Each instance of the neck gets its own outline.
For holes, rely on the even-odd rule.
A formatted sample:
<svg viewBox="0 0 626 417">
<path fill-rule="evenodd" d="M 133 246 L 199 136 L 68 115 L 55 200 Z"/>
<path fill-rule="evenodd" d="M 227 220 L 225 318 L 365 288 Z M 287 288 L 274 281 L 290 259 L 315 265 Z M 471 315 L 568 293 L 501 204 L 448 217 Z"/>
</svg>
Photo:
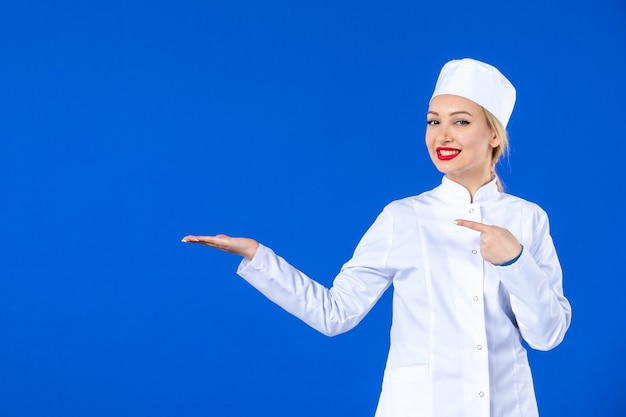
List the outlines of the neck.
<svg viewBox="0 0 626 417">
<path fill-rule="evenodd" d="M 474 203 L 474 198 L 478 190 L 482 187 L 490 182 L 494 178 L 490 173 L 489 176 L 480 178 L 473 179 L 463 178 L 459 178 L 454 176 L 446 175 L 448 179 L 449 179 L 459 184 L 465 188 L 469 192 L 470 196 L 470 203 Z"/>
</svg>

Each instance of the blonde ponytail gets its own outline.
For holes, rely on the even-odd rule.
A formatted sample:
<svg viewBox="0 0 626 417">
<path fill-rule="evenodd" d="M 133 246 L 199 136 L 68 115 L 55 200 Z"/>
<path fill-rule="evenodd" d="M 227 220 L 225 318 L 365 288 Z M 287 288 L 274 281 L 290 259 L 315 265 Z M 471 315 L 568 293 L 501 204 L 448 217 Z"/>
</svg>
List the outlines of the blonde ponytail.
<svg viewBox="0 0 626 417">
<path fill-rule="evenodd" d="M 500 121 L 491 113 L 488 110 L 484 109 L 488 126 L 492 129 L 498 139 L 499 145 L 493 149 L 492 158 L 492 173 L 496 178 L 496 184 L 500 192 L 504 191 L 504 186 L 501 180 L 498 176 L 495 168 L 501 156 L 507 153 L 509 149 L 509 139 L 506 130 Z"/>
</svg>

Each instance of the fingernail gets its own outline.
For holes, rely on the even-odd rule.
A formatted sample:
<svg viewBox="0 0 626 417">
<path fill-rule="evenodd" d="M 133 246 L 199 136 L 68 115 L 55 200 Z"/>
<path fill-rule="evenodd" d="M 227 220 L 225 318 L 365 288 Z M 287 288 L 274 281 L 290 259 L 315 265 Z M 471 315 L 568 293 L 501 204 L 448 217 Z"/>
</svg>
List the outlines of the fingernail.
<svg viewBox="0 0 626 417">
<path fill-rule="evenodd" d="M 188 241 L 183 238 L 182 240 L 181 238 L 181 242 L 188 243 Z"/>
<path fill-rule="evenodd" d="M 457 220 L 453 220 L 452 223 L 456 225 L 458 225 L 459 224 Z"/>
</svg>

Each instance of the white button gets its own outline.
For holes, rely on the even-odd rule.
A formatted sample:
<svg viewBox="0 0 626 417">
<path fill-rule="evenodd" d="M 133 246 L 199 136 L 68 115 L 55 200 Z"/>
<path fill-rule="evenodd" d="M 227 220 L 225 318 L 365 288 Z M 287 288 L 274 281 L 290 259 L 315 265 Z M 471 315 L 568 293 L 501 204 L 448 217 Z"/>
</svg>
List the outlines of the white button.
<svg viewBox="0 0 626 417">
<path fill-rule="evenodd" d="M 482 345 L 478 344 L 480 345 L 477 345 L 477 349 L 480 350 L 482 350 Z"/>
<path fill-rule="evenodd" d="M 472 254 L 477 254 L 477 250 L 473 249 L 475 250 L 472 250 Z"/>
<path fill-rule="evenodd" d="M 485 393 L 481 391 L 481 392 L 478 393 L 479 398 L 480 397 L 484 397 L 485 395 Z"/>
<path fill-rule="evenodd" d="M 474 296 L 473 299 L 474 301 L 478 301 L 479 297 L 478 296 Z"/>
<path fill-rule="evenodd" d="M 470 208 L 469 211 L 470 214 L 474 212 L 474 209 L 472 208 Z"/>
</svg>

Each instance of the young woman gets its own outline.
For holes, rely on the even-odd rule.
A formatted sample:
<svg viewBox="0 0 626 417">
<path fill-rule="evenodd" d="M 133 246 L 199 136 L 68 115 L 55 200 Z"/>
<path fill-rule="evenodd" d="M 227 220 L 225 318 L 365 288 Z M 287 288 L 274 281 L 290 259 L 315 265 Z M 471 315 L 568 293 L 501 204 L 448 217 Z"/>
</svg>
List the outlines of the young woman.
<svg viewBox="0 0 626 417">
<path fill-rule="evenodd" d="M 393 202 L 386 207 L 360 241 L 351 260 L 345 264 L 329 289 L 310 279 L 268 248 L 251 239 L 225 236 L 186 236 L 182 241 L 203 244 L 243 256 L 238 273 L 271 300 L 326 335 L 336 335 L 355 327 L 390 285 L 394 287 L 391 343 L 376 417 L 455 416 L 529 417 L 538 415 L 531 374 L 522 338 L 534 349 L 547 350 L 559 344 L 570 324 L 571 308 L 563 294 L 561 268 L 550 236 L 547 215 L 538 205 L 502 192 L 494 167 L 507 147 L 506 127 L 515 103 L 515 88 L 495 67 L 472 59 L 449 61 L 442 69 L 427 113 L 426 146 L 436 168 L 444 174 L 441 185 L 425 193 Z"/>
</svg>

